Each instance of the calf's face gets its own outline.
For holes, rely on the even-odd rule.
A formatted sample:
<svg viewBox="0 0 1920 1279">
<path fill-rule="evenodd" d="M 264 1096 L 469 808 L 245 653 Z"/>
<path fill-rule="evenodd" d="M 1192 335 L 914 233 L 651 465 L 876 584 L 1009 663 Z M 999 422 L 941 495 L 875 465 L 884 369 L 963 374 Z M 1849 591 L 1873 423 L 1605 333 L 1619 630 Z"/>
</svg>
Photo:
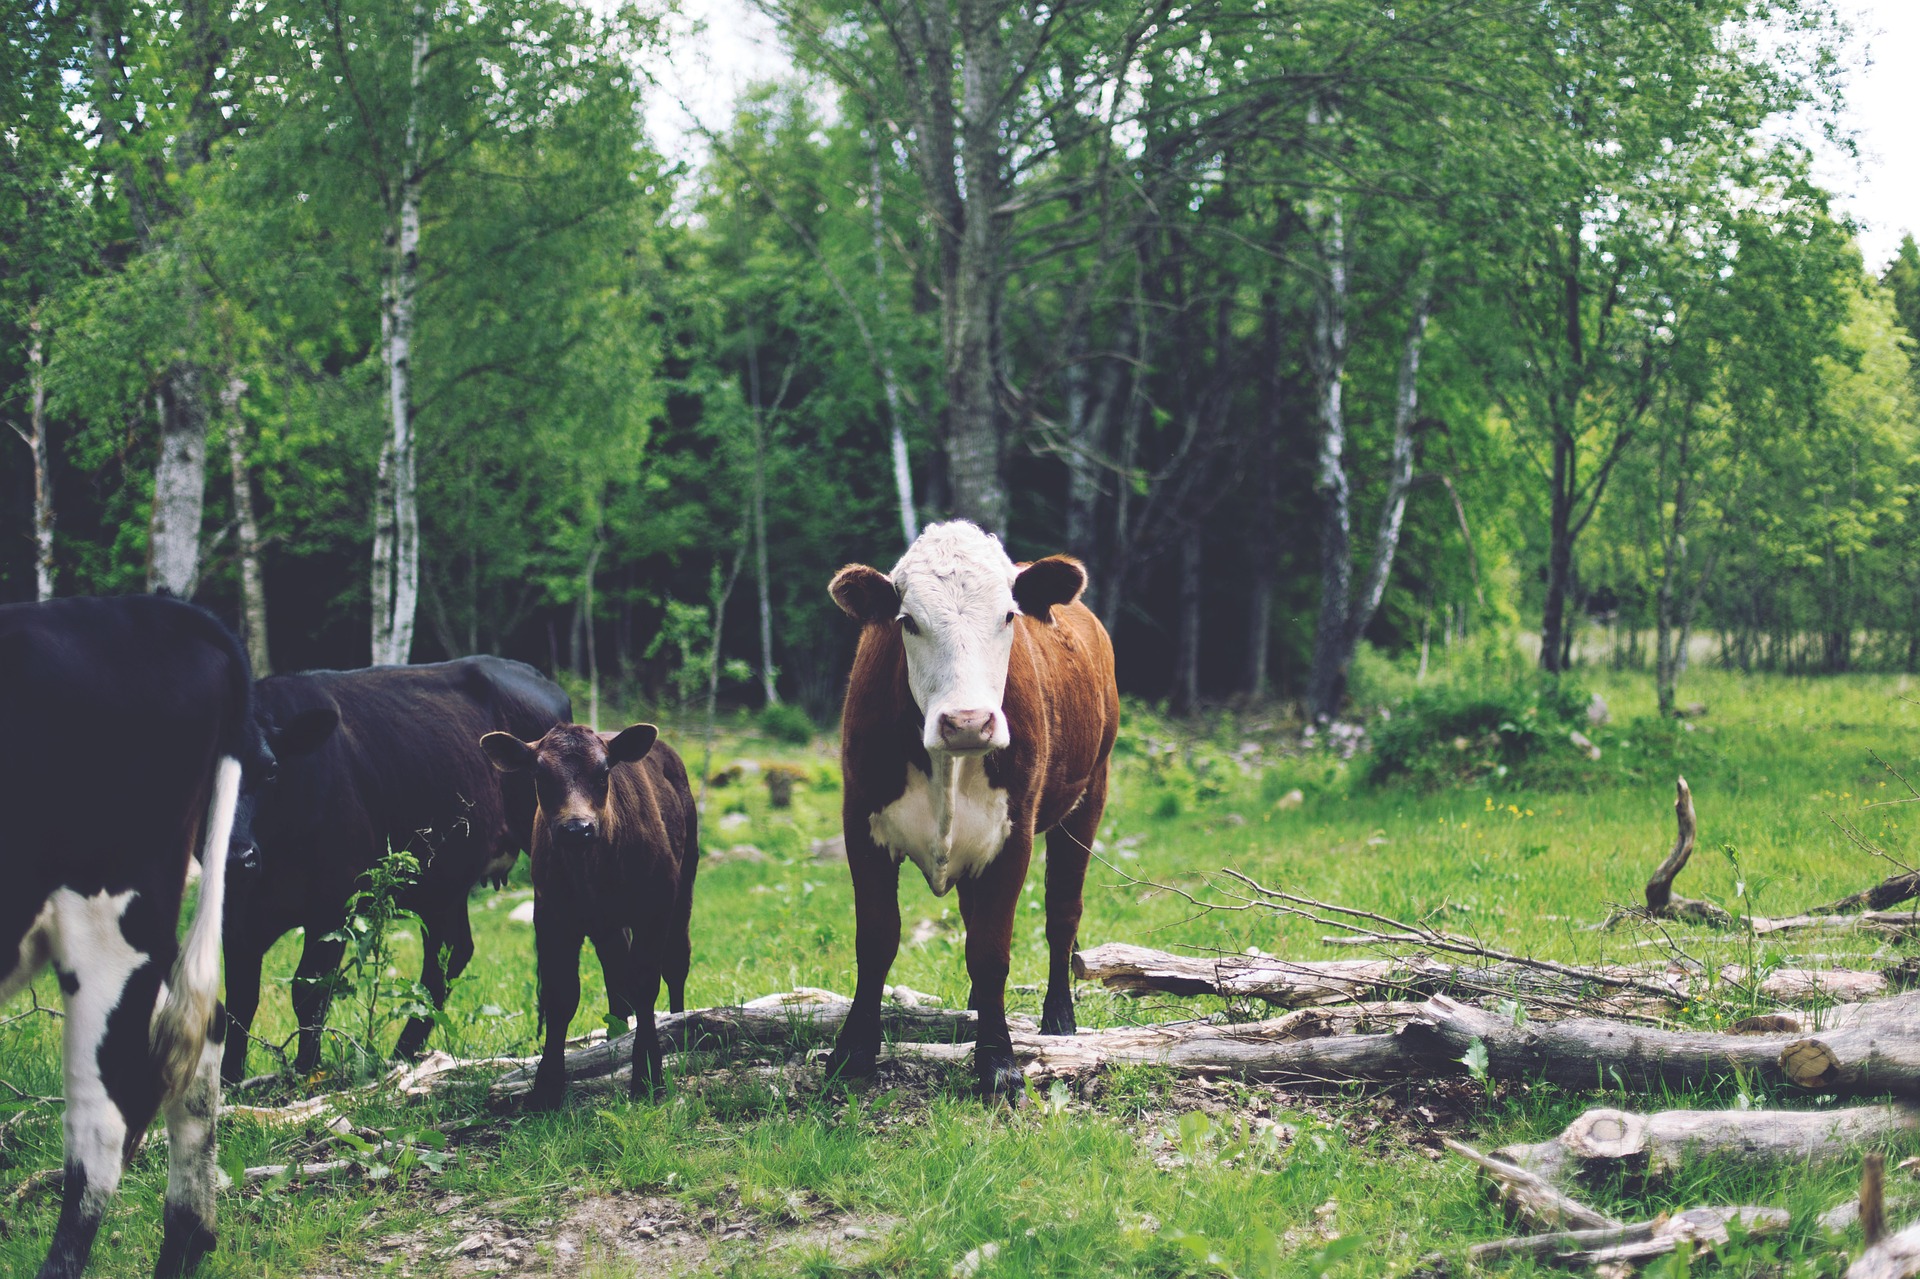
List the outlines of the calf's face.
<svg viewBox="0 0 1920 1279">
<path fill-rule="evenodd" d="M 1083 567 L 1074 559 L 1056 555 L 1017 569 L 996 539 L 965 520 L 928 526 L 888 575 L 865 565 L 848 565 L 835 576 L 829 591 L 842 610 L 864 623 L 900 626 L 911 693 L 923 716 L 922 747 L 957 755 L 982 755 L 1008 746 L 1010 735 L 1003 703 L 1017 617 L 1023 614 L 1051 624 L 1051 608 L 1077 600 L 1087 581 Z"/>
<path fill-rule="evenodd" d="M 603 735 L 581 724 L 557 725 L 536 742 L 524 742 L 505 731 L 489 733 L 479 742 L 496 769 L 504 773 L 527 772 L 533 775 L 538 803 L 536 819 L 555 848 L 572 849 L 587 847 L 604 836 L 608 828 L 608 800 L 611 769 L 616 764 L 644 759 L 657 739 L 658 729 L 650 724 L 636 724 L 615 735 Z"/>
</svg>

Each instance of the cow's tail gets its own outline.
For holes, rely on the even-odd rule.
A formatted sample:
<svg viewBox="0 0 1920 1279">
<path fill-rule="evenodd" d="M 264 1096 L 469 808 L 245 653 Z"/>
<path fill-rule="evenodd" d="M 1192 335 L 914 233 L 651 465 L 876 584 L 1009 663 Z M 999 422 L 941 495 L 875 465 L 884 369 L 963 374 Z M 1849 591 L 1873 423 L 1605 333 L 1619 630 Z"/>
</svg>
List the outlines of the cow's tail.
<svg viewBox="0 0 1920 1279">
<path fill-rule="evenodd" d="M 179 951 L 165 995 L 153 1018 L 151 1043 L 165 1098 L 177 1097 L 184 1089 L 200 1059 L 216 1013 L 219 986 L 226 869 L 242 774 L 241 761 L 224 753 L 218 758 L 199 856 L 202 869 L 199 898 L 194 917 Z"/>
</svg>

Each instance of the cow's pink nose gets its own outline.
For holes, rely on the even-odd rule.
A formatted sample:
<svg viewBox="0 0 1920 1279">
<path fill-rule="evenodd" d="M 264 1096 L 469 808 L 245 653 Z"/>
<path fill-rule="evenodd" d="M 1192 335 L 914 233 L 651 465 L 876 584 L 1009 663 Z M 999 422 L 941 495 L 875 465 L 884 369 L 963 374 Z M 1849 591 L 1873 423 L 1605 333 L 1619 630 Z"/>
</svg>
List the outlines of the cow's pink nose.
<svg viewBox="0 0 1920 1279">
<path fill-rule="evenodd" d="M 961 748 L 974 748 L 988 743 L 992 734 L 993 712 L 989 710 L 966 710 L 942 713 L 939 720 L 939 730 L 944 745 Z"/>
</svg>

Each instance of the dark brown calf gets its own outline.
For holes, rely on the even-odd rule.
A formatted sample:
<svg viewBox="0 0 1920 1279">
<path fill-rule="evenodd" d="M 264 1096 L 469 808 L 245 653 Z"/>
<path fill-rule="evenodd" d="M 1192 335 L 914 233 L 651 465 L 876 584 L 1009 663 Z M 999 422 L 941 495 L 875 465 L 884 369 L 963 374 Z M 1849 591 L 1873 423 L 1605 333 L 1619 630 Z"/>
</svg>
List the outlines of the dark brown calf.
<svg viewBox="0 0 1920 1279">
<path fill-rule="evenodd" d="M 556 726 L 532 744 L 500 731 L 482 737 L 481 745 L 501 772 L 531 772 L 538 800 L 531 845 L 537 964 L 545 1044 L 528 1105 L 539 1110 L 555 1107 L 565 1098 L 565 1037 L 580 1000 L 579 959 L 583 939 L 591 938 L 607 979 L 609 998 L 617 1016 L 629 1011 L 638 1018 L 631 1088 L 634 1097 L 657 1091 L 662 1075 L 661 1053 L 654 1025 L 654 1006 L 664 977 L 671 1011 L 682 1012 L 690 957 L 689 920 L 698 855 L 697 818 L 685 766 L 674 750 L 657 742 L 657 728 L 642 723 L 610 736 L 575 724 Z"/>
<path fill-rule="evenodd" d="M 1045 1034 L 1075 1031 L 1069 967 L 1081 913 L 1081 889 L 1104 804 L 1119 711 L 1111 645 L 1099 620 L 1077 600 L 1086 578 L 1080 564 L 1060 556 L 1016 566 L 993 539 L 968 523 L 930 526 L 889 575 L 859 564 L 842 569 L 829 588 L 838 605 L 863 624 L 843 712 L 844 834 L 856 902 L 856 996 L 828 1068 L 855 1075 L 872 1071 L 880 1047 L 880 997 L 899 944 L 898 867 L 911 858 L 937 895 L 958 888 L 977 1029 L 975 1068 L 984 1092 L 1007 1095 L 1020 1087 L 1003 1005 L 1016 912 L 1037 833 L 1047 833 L 1046 928 L 1051 960 L 1042 1024 Z"/>
</svg>

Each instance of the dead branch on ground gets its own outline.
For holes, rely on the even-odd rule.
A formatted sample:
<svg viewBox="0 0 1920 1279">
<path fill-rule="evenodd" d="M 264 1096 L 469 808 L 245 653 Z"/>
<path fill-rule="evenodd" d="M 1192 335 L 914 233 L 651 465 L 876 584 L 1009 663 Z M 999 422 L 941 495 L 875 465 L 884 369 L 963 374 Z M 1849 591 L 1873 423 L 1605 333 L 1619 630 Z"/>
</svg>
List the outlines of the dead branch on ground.
<svg viewBox="0 0 1920 1279">
<path fill-rule="evenodd" d="M 1500 1200 L 1522 1219 L 1547 1230 L 1584 1230 L 1617 1229 L 1623 1224 L 1576 1201 L 1535 1173 L 1451 1138 L 1442 1138 L 1446 1147 L 1475 1165 L 1493 1180 Z"/>
</svg>

